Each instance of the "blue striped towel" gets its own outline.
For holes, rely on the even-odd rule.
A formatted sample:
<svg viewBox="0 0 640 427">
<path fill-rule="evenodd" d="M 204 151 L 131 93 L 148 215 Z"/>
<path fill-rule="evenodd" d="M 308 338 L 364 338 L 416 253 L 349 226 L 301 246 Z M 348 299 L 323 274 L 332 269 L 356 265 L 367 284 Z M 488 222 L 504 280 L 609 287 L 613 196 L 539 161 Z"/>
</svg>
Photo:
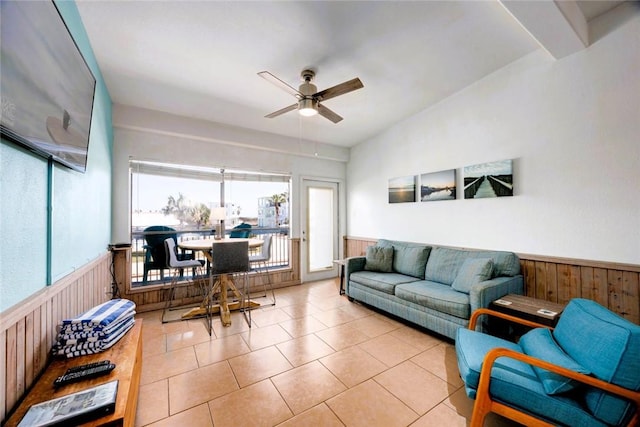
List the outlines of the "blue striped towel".
<svg viewBox="0 0 640 427">
<path fill-rule="evenodd" d="M 51 352 L 55 356 L 65 356 L 68 358 L 85 355 L 98 353 L 106 350 L 111 347 L 121 339 L 134 325 L 135 321 L 132 319 L 130 323 L 127 323 L 127 326 L 123 327 L 117 334 L 111 337 L 108 341 L 96 343 L 100 345 L 89 347 L 88 344 L 95 344 L 93 343 L 86 343 L 77 345 L 67 346 L 58 349 L 54 347 Z"/>
<path fill-rule="evenodd" d="M 89 336 L 85 333 L 68 334 L 62 335 L 59 334 L 55 348 L 61 348 L 65 346 L 76 345 L 82 343 L 93 343 L 110 342 L 115 337 L 119 336 L 122 330 L 131 326 L 134 322 L 134 317 L 129 317 L 117 323 L 116 327 L 110 329 L 109 333 L 101 332 L 95 332 L 95 335 Z"/>
<path fill-rule="evenodd" d="M 120 327 L 122 323 L 127 321 L 135 316 L 136 311 L 132 309 L 123 313 L 115 320 L 104 327 L 99 327 L 95 326 L 93 327 L 80 324 L 60 325 L 58 327 L 58 338 L 65 339 L 85 337 L 99 337 L 110 333 Z"/>
<path fill-rule="evenodd" d="M 94 328 L 102 328 L 106 327 L 111 323 L 117 320 L 122 316 L 124 317 L 129 316 L 131 311 L 135 309 L 135 303 L 126 299 L 113 299 L 97 306 L 91 309 L 77 317 L 72 319 L 66 319 L 62 321 L 62 330 L 70 331 Z"/>
</svg>

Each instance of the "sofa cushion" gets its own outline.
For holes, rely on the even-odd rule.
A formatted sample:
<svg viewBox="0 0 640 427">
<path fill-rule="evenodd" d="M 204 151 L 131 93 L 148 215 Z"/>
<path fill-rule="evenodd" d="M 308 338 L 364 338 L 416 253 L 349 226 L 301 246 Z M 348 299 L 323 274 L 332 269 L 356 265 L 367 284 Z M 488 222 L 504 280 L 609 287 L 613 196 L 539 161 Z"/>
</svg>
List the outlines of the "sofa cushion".
<svg viewBox="0 0 640 427">
<path fill-rule="evenodd" d="M 451 285 L 454 290 L 466 293 L 470 293 L 471 287 L 475 284 L 488 280 L 492 277 L 493 267 L 493 261 L 489 258 L 478 258 L 476 259 L 468 258 L 462 264 L 455 279 Z"/>
<path fill-rule="evenodd" d="M 401 284 L 395 287 L 395 295 L 399 298 L 437 311 L 464 319 L 470 318 L 470 304 L 469 295 L 453 290 L 450 286 L 435 282 L 423 281 L 416 281 L 409 283 Z"/>
<path fill-rule="evenodd" d="M 415 277 L 421 279 L 425 279 L 425 269 L 429 255 L 431 250 L 430 246 L 414 243 L 407 242 L 391 241 L 382 239 L 378 241 L 377 245 L 383 247 L 393 247 L 394 252 L 393 257 L 393 271 Z"/>
<path fill-rule="evenodd" d="M 370 271 L 389 272 L 393 272 L 393 248 L 388 247 L 368 246 L 366 252 L 366 259 L 364 269 Z"/>
<path fill-rule="evenodd" d="M 491 258 L 494 263 L 492 277 L 510 276 L 514 276 L 520 273 L 520 269 L 519 258 L 515 253 L 499 251 L 469 250 L 465 250 L 449 248 L 433 247 L 426 266 L 425 279 L 447 284 L 452 284 L 458 274 L 459 270 L 466 259 L 487 258 Z"/>
<path fill-rule="evenodd" d="M 536 328 L 528 332 L 520 338 L 519 344 L 522 348 L 525 354 L 551 363 L 579 373 L 589 375 L 590 371 L 584 368 L 567 355 L 558 345 L 553 338 L 550 329 L 546 328 Z M 547 394 L 557 394 L 569 391 L 579 386 L 580 382 L 574 381 L 561 375 L 533 365 L 533 368 L 541 382 Z"/>
<path fill-rule="evenodd" d="M 590 370 L 595 377 L 632 390 L 640 390 L 640 327 L 622 318 L 594 301 L 583 299 L 572 299 L 565 308 L 552 335 L 558 344 L 569 356 L 586 369 Z M 628 418 L 632 409 L 632 405 L 623 400 L 594 388 L 588 387 L 585 393 L 585 404 L 598 419 L 613 425 L 619 424 Z"/>
<path fill-rule="evenodd" d="M 349 280 L 367 287 L 392 295 L 394 294 L 397 285 L 414 281 L 419 281 L 416 278 L 396 273 L 384 273 L 368 271 L 359 271 L 357 272 L 351 273 Z"/>
<path fill-rule="evenodd" d="M 567 420 L 571 420 L 571 425 L 592 426 L 606 426 L 593 418 L 578 402 L 564 395 L 547 395 L 538 378 L 530 365 L 508 358 L 498 358 L 493 366 L 490 387 L 490 392 L 493 398 L 520 408 L 527 408 L 537 413 L 545 415 L 547 419 L 556 424 L 566 425 Z M 522 353 L 521 347 L 512 342 L 478 332 L 463 328 L 457 330 L 455 345 L 459 371 L 468 396 L 475 399 L 478 386 L 480 373 L 486 355 L 491 349 L 499 347 L 510 349 Z"/>
</svg>

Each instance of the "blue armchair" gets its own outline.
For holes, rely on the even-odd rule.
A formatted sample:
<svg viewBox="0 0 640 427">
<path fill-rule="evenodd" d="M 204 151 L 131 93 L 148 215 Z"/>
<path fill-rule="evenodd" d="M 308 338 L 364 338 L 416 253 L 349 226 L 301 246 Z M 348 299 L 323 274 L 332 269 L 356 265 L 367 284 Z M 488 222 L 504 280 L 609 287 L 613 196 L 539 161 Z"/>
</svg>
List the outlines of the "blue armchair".
<svg viewBox="0 0 640 427">
<path fill-rule="evenodd" d="M 252 226 L 244 222 L 234 227 L 230 233 L 230 238 L 249 238 L 251 232 Z"/>
<path fill-rule="evenodd" d="M 473 313 L 469 329 L 459 328 L 455 344 L 459 370 L 468 396 L 476 400 L 470 426 L 482 426 L 486 415 L 491 411 L 526 425 L 607 426 L 638 426 L 640 418 L 640 327 L 622 318 L 593 301 L 584 299 L 573 299 L 567 305 L 555 329 L 486 309 L 480 309 Z M 484 314 L 493 315 L 534 328 L 515 343 L 475 331 L 475 326 L 479 316 Z"/>
</svg>

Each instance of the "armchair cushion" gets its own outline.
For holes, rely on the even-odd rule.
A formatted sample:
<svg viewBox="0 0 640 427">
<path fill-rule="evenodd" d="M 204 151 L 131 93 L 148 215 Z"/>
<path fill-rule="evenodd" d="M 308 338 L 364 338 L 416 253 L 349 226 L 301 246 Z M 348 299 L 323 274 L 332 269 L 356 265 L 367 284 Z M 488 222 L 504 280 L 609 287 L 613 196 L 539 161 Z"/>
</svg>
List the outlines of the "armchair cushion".
<svg viewBox="0 0 640 427">
<path fill-rule="evenodd" d="M 553 337 L 566 353 L 579 364 L 592 372 L 596 378 L 633 390 L 640 391 L 640 327 L 622 318 L 594 301 L 585 299 L 573 299 L 566 307 L 553 333 Z M 633 406 L 624 400 L 594 388 L 587 388 L 584 397 L 587 408 L 599 419 L 609 424 L 618 425 L 630 416 Z"/>
<path fill-rule="evenodd" d="M 474 284 L 482 282 L 491 278 L 493 270 L 493 261 L 489 258 L 468 258 L 462 264 L 455 279 L 451 285 L 454 290 L 468 294 Z"/>
<path fill-rule="evenodd" d="M 522 348 L 525 354 L 577 372 L 589 375 L 590 371 L 584 368 L 577 363 L 560 348 L 553 338 L 550 330 L 546 328 L 537 328 L 528 332 L 520 338 L 519 344 Z M 563 393 L 571 390 L 580 385 L 580 383 L 553 372 L 534 366 L 533 368 L 541 382 L 546 393 L 551 395 Z"/>
<path fill-rule="evenodd" d="M 365 270 L 389 273 L 393 271 L 393 259 L 394 251 L 392 247 L 368 246 L 366 252 Z"/>
</svg>

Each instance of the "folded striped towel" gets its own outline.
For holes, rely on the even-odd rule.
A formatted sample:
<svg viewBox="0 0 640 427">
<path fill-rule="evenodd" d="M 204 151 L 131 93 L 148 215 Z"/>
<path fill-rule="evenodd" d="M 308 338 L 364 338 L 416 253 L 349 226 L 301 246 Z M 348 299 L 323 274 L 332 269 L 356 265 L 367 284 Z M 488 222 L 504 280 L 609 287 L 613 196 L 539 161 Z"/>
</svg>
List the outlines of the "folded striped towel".
<svg viewBox="0 0 640 427">
<path fill-rule="evenodd" d="M 131 311 L 135 309 L 135 303 L 126 299 L 114 299 L 108 301 L 93 308 L 73 319 L 66 319 L 62 321 L 62 330 L 67 331 L 83 330 L 89 328 L 102 328 L 106 327 L 111 323 L 118 320 L 122 316 L 129 316 Z"/>
<path fill-rule="evenodd" d="M 65 356 L 68 358 L 85 355 L 98 353 L 106 350 L 111 347 L 121 339 L 135 324 L 135 320 L 133 319 L 124 326 L 114 335 L 110 336 L 108 340 L 102 340 L 95 343 L 81 343 L 77 345 L 73 345 L 60 347 L 54 347 L 51 353 L 55 356 Z"/>
<path fill-rule="evenodd" d="M 58 339 L 69 339 L 87 337 L 100 337 L 110 333 L 120 327 L 122 323 L 126 322 L 131 318 L 135 317 L 136 311 L 132 309 L 125 312 L 115 320 L 105 327 L 96 327 L 84 326 L 81 324 L 68 325 L 64 326 L 60 325 L 57 327 L 58 331 Z"/>
<path fill-rule="evenodd" d="M 108 342 L 120 335 L 122 329 L 130 327 L 134 322 L 134 317 L 130 317 L 118 323 L 107 333 L 103 332 L 96 332 L 94 336 L 88 336 L 84 333 L 80 333 L 63 335 L 58 335 L 57 342 L 54 348 L 61 348 L 70 345 L 76 345 L 82 343 L 93 343 Z"/>
</svg>

